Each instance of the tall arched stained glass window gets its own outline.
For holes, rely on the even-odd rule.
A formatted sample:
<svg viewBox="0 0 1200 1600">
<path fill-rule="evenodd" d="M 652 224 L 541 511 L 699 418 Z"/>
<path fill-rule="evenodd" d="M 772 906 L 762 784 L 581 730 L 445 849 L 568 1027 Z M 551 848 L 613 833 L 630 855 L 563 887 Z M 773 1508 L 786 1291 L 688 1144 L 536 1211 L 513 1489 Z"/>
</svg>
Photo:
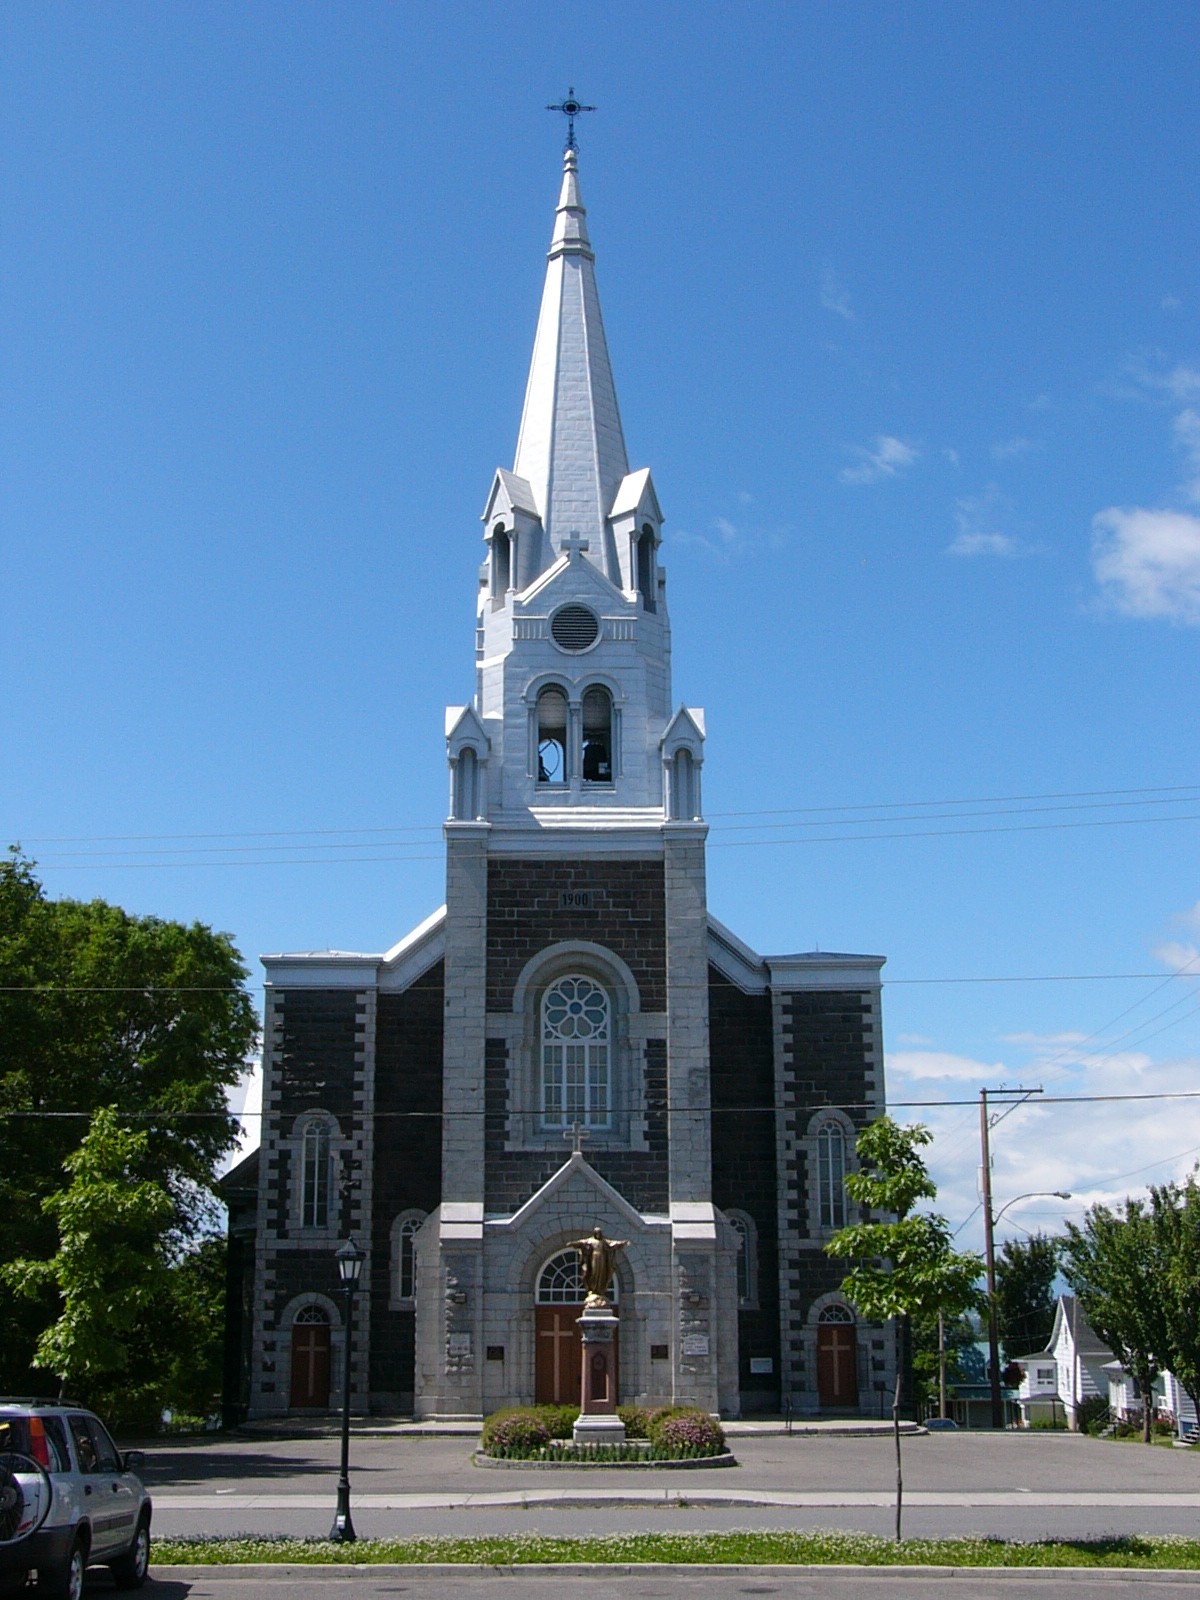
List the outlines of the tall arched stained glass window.
<svg viewBox="0 0 1200 1600">
<path fill-rule="evenodd" d="M 587 976 L 574 975 L 558 979 L 548 990 L 542 1004 L 542 1107 L 545 1123 L 566 1127 L 577 1121 L 587 1126 L 607 1126 L 610 1113 L 610 1002 L 604 989 Z"/>
<path fill-rule="evenodd" d="M 329 1223 L 330 1182 L 330 1128 L 325 1122 L 310 1122 L 304 1129 L 302 1151 L 302 1181 L 301 1222 L 305 1228 L 326 1228 Z"/>
<path fill-rule="evenodd" d="M 843 1227 L 846 1222 L 846 1200 L 844 1183 L 846 1166 L 845 1134 L 839 1122 L 829 1121 L 822 1124 L 817 1134 L 819 1205 L 820 1223 L 823 1228 L 834 1229 Z"/>
</svg>

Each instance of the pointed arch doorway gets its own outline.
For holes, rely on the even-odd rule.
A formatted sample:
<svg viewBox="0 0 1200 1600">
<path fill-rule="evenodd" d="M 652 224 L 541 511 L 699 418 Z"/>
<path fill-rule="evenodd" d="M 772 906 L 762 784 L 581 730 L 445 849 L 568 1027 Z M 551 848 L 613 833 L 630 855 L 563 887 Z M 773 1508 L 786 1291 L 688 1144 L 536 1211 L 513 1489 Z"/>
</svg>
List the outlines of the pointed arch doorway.
<svg viewBox="0 0 1200 1600">
<path fill-rule="evenodd" d="M 535 1399 L 537 1404 L 578 1404 L 581 1392 L 581 1338 L 578 1323 L 586 1291 L 579 1273 L 578 1260 L 574 1249 L 566 1249 L 551 1257 L 539 1273 L 535 1289 Z M 613 1353 L 614 1375 L 619 1396 L 619 1329 L 614 1335 Z M 615 1278 L 609 1294 L 613 1309 L 617 1313 L 617 1284 Z"/>
</svg>

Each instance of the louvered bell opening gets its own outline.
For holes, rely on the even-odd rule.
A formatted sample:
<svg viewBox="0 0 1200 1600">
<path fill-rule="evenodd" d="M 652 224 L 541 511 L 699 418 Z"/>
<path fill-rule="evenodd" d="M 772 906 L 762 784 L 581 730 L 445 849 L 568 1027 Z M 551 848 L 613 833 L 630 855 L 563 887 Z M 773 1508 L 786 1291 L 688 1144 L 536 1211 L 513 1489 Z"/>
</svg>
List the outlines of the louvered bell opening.
<svg viewBox="0 0 1200 1600">
<path fill-rule="evenodd" d="M 594 644 L 599 636 L 599 620 L 589 608 L 579 604 L 570 604 L 561 608 L 554 616 L 551 623 L 551 632 L 554 642 L 565 651 L 576 653 L 586 650 Z"/>
</svg>

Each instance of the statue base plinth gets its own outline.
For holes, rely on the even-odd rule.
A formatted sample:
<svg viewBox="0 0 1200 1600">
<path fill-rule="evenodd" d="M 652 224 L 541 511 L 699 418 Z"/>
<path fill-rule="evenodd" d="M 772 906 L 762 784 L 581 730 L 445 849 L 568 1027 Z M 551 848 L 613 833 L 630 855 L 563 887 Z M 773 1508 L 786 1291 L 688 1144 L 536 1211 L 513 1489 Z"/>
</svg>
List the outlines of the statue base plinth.
<svg viewBox="0 0 1200 1600">
<path fill-rule="evenodd" d="M 616 1414 L 616 1379 L 614 1355 L 614 1335 L 620 1323 L 609 1306 L 586 1306 L 578 1321 L 582 1340 L 581 1365 L 581 1412 L 573 1426 L 573 1440 L 577 1443 L 623 1443 L 626 1437 L 624 1425 Z"/>
<path fill-rule="evenodd" d="M 590 1445 L 621 1443 L 627 1442 L 625 1425 L 615 1413 L 580 1414 L 573 1424 L 572 1437 L 574 1443 Z"/>
</svg>

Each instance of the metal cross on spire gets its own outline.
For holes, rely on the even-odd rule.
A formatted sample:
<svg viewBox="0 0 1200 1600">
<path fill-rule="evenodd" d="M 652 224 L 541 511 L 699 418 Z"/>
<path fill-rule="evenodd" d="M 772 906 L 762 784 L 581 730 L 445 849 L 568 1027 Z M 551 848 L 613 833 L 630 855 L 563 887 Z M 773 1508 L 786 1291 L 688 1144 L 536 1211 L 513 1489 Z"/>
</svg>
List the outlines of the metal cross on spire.
<svg viewBox="0 0 1200 1600">
<path fill-rule="evenodd" d="M 563 101 L 546 106 L 547 110 L 560 112 L 568 118 L 568 131 L 564 149 L 570 151 L 578 149 L 575 134 L 575 119 L 579 114 L 596 110 L 595 106 L 582 104 L 576 97 L 573 86 L 569 86 L 567 94 Z"/>
</svg>

